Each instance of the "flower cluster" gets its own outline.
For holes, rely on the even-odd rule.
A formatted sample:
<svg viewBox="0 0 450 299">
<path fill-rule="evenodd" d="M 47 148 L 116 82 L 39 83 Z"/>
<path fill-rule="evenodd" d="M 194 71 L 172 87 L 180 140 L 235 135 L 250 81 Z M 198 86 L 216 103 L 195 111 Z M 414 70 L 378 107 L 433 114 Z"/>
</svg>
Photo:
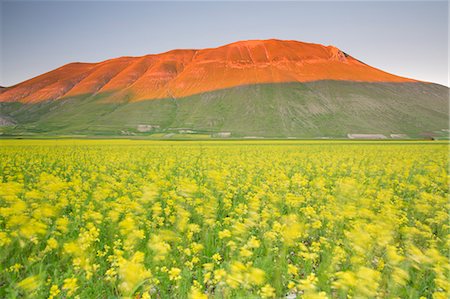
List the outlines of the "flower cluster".
<svg viewBox="0 0 450 299">
<path fill-rule="evenodd" d="M 0 298 L 28 297 L 33 298 L 287 298 L 450 298 L 448 253 L 450 249 L 447 152 L 447 144 L 435 142 L 407 142 L 393 143 L 371 142 L 296 141 L 174 142 L 109 140 L 97 141 L 33 141 L 3 141 L 0 150 L 0 273 Z"/>
</svg>

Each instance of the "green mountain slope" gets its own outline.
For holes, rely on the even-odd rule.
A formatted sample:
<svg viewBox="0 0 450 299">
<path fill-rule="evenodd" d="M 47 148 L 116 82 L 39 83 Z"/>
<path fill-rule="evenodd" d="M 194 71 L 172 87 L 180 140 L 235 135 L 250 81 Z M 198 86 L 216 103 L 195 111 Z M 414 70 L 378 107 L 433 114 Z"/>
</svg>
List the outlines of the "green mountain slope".
<svg viewBox="0 0 450 299">
<path fill-rule="evenodd" d="M 233 137 L 257 136 L 262 137 L 293 137 L 306 138 L 329 137 L 345 137 L 349 134 L 406 134 L 411 137 L 417 137 L 430 132 L 447 132 L 449 128 L 449 88 L 440 85 L 425 83 L 368 83 L 344 81 L 318 81 L 309 83 L 288 83 L 249 85 L 200 94 L 184 98 L 152 100 L 130 103 L 126 101 L 126 95 L 121 103 L 108 103 L 108 99 L 112 94 L 87 95 L 65 100 L 43 102 L 36 104 L 0 103 L 0 119 L 7 119 L 11 124 L 0 127 L 4 135 L 17 134 L 46 134 L 125 135 L 130 134 L 163 136 L 170 133 L 189 132 L 212 134 L 219 132 L 231 132 Z"/>
</svg>

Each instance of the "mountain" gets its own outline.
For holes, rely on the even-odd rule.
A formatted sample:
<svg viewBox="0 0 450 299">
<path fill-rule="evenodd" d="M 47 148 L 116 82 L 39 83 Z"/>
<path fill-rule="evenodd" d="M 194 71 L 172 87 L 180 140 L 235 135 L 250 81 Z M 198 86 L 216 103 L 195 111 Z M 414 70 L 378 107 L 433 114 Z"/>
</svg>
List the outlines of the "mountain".
<svg viewBox="0 0 450 299">
<path fill-rule="evenodd" d="M 199 133 L 216 135 L 276 137 L 345 137 L 349 134 L 404 134 L 415 137 L 425 134 L 444 134 L 448 128 L 448 87 L 396 76 L 367 65 L 335 47 L 294 41 L 270 40 L 252 40 L 237 42 L 216 48 L 197 50 L 175 50 L 164 53 L 139 57 L 122 57 L 97 63 L 72 63 L 11 87 L 0 90 L 0 123 L 4 134 L 68 134 L 109 135 L 132 134 L 170 136 L 175 133 Z"/>
</svg>

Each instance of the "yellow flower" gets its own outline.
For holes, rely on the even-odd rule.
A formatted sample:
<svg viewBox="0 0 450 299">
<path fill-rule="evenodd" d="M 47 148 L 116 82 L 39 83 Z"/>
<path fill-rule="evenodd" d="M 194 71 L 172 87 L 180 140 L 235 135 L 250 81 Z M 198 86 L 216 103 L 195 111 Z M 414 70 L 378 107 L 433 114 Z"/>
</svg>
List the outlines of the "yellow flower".
<svg viewBox="0 0 450 299">
<path fill-rule="evenodd" d="M 211 272 L 206 272 L 208 273 L 205 273 L 203 278 L 203 282 L 206 284 L 210 281 L 212 273 L 211 275 Z"/>
<path fill-rule="evenodd" d="M 297 276 L 298 274 L 298 268 L 291 264 L 288 264 L 288 274 L 290 274 L 294 276 Z"/>
<path fill-rule="evenodd" d="M 67 291 L 67 295 L 70 296 L 71 296 L 75 293 L 79 286 L 78 287 L 78 282 L 77 278 L 68 278 L 64 280 L 62 288 L 63 290 Z"/>
<path fill-rule="evenodd" d="M 145 267 L 143 263 L 144 259 L 144 254 L 138 250 L 131 258 L 130 260 L 125 259 L 120 257 L 118 265 L 119 267 L 118 273 L 121 280 L 120 289 L 124 295 L 128 295 L 142 282 L 147 279 L 151 277 L 151 273 Z"/>
<path fill-rule="evenodd" d="M 314 292 L 308 292 L 304 294 L 303 293 L 302 299 L 327 299 L 328 297 L 325 292 L 316 292 L 312 291 Z"/>
<path fill-rule="evenodd" d="M 402 262 L 404 258 L 400 255 L 397 253 L 397 249 L 393 246 L 388 245 L 386 248 L 387 255 L 388 259 L 388 262 L 394 265 L 396 265 L 401 262 Z"/>
<path fill-rule="evenodd" d="M 52 250 L 57 248 L 58 246 L 58 242 L 55 240 L 57 239 L 51 238 L 47 240 L 47 247 Z"/>
<path fill-rule="evenodd" d="M 298 221 L 298 216 L 294 214 L 284 216 L 284 220 L 285 224 L 282 230 L 282 235 L 284 240 L 288 246 L 294 245 L 295 244 L 295 240 L 301 236 L 305 231 L 304 225 Z"/>
<path fill-rule="evenodd" d="M 231 237 L 231 233 L 228 229 L 224 229 L 226 230 L 219 231 L 218 235 L 219 237 L 219 239 L 223 239 Z"/>
<path fill-rule="evenodd" d="M 191 247 L 194 254 L 197 253 L 199 253 L 202 249 L 203 251 L 204 246 L 201 244 L 195 242 L 191 244 Z"/>
<path fill-rule="evenodd" d="M 174 267 L 173 267 L 169 270 L 168 274 L 169 272 L 169 279 L 172 281 L 176 281 L 181 279 L 180 272 L 181 274 L 181 269 Z"/>
<path fill-rule="evenodd" d="M 409 276 L 408 272 L 400 268 L 396 267 L 395 267 L 392 273 L 392 277 L 396 284 L 404 286 L 405 284 L 409 278 Z"/>
<path fill-rule="evenodd" d="M 69 220 L 66 218 L 58 218 L 56 221 L 56 225 L 58 230 L 63 233 L 66 233 L 68 230 L 67 226 L 68 228 Z"/>
<path fill-rule="evenodd" d="M 217 253 L 213 255 L 212 258 L 215 262 L 219 263 L 222 259 L 221 255 Z"/>
<path fill-rule="evenodd" d="M 6 232 L 0 231 L 0 247 L 5 246 L 11 243 L 11 239 L 8 236 Z"/>
<path fill-rule="evenodd" d="M 169 252 L 170 252 L 171 248 L 170 244 L 166 242 L 159 236 L 158 235 L 154 235 L 148 243 L 148 247 L 155 253 L 154 260 L 156 261 L 160 261 L 165 259 Z"/>
<path fill-rule="evenodd" d="M 52 285 L 50 289 L 50 293 L 48 299 L 52 299 L 56 297 L 60 292 L 60 290 L 58 286 L 59 285 Z"/>
<path fill-rule="evenodd" d="M 306 291 L 310 291 L 315 290 L 316 286 L 316 284 L 318 281 L 318 280 L 314 273 L 310 273 L 305 279 L 300 280 L 299 287 L 300 290 Z"/>
<path fill-rule="evenodd" d="M 17 273 L 19 272 L 22 267 L 23 269 L 23 265 L 17 263 L 15 264 L 8 269 L 10 270 L 8 271 Z"/>
<path fill-rule="evenodd" d="M 253 253 L 245 247 L 241 248 L 240 252 L 240 256 L 244 258 L 248 258 L 248 257 L 252 256 Z"/>
<path fill-rule="evenodd" d="M 105 273 L 105 280 L 110 281 L 114 280 L 116 277 L 117 273 L 115 269 L 113 268 L 109 268 Z"/>
<path fill-rule="evenodd" d="M 212 263 L 205 263 L 204 265 L 203 263 L 203 268 L 207 271 L 212 271 L 214 267 L 214 264 Z"/>
<path fill-rule="evenodd" d="M 17 282 L 17 286 L 25 291 L 30 292 L 37 290 L 40 286 L 41 281 L 40 283 L 39 276 L 37 275 L 33 275 L 35 276 L 31 276 L 24 279 L 18 283 Z"/>
<path fill-rule="evenodd" d="M 258 285 L 260 285 L 264 283 L 265 279 L 265 272 L 262 270 L 258 268 L 252 267 L 249 272 L 250 280 L 253 284 Z"/>
<path fill-rule="evenodd" d="M 259 248 L 260 246 L 260 242 L 256 237 L 252 236 L 250 240 L 248 241 L 247 246 L 250 248 Z"/>
<path fill-rule="evenodd" d="M 217 283 L 224 280 L 226 276 L 226 271 L 223 269 L 218 269 L 214 271 L 214 282 Z"/>
<path fill-rule="evenodd" d="M 334 288 L 339 289 L 348 290 L 349 288 L 353 288 L 357 283 L 357 278 L 353 272 L 349 271 L 345 271 L 341 272 L 337 272 L 336 274 L 337 280 L 332 283 L 334 284 L 332 284 Z"/>
<path fill-rule="evenodd" d="M 208 296 L 200 291 L 199 289 L 195 287 L 191 287 L 191 290 L 189 294 L 189 298 L 192 299 L 208 299 Z"/>
<path fill-rule="evenodd" d="M 260 291 L 260 294 L 262 298 L 275 298 L 276 295 L 275 290 L 271 285 L 267 284 L 263 286 Z"/>
</svg>

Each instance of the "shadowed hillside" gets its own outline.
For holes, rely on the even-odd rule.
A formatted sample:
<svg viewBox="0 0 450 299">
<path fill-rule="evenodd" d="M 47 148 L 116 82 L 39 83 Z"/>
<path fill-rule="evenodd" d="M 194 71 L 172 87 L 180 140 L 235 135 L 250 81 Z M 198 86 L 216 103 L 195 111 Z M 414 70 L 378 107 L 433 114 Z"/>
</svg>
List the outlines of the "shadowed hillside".
<svg viewBox="0 0 450 299">
<path fill-rule="evenodd" d="M 353 133 L 376 134 L 407 134 L 411 137 L 419 136 L 423 133 L 448 129 L 448 88 L 436 84 L 420 83 L 366 83 L 339 81 L 318 81 L 307 83 L 292 83 L 249 85 L 200 94 L 178 99 L 166 99 L 132 102 L 110 103 L 105 101 L 109 94 L 99 94 L 93 97 L 88 96 L 60 101 L 50 101 L 37 104 L 3 103 L 2 112 L 21 125 L 14 128 L 16 132 L 25 132 L 63 134 L 82 134 L 121 135 L 131 133 L 137 134 L 168 133 L 189 130 L 201 133 L 231 132 L 234 137 L 254 136 L 275 137 L 344 137 Z M 142 126 L 147 126 L 145 132 L 138 131 Z"/>
</svg>

